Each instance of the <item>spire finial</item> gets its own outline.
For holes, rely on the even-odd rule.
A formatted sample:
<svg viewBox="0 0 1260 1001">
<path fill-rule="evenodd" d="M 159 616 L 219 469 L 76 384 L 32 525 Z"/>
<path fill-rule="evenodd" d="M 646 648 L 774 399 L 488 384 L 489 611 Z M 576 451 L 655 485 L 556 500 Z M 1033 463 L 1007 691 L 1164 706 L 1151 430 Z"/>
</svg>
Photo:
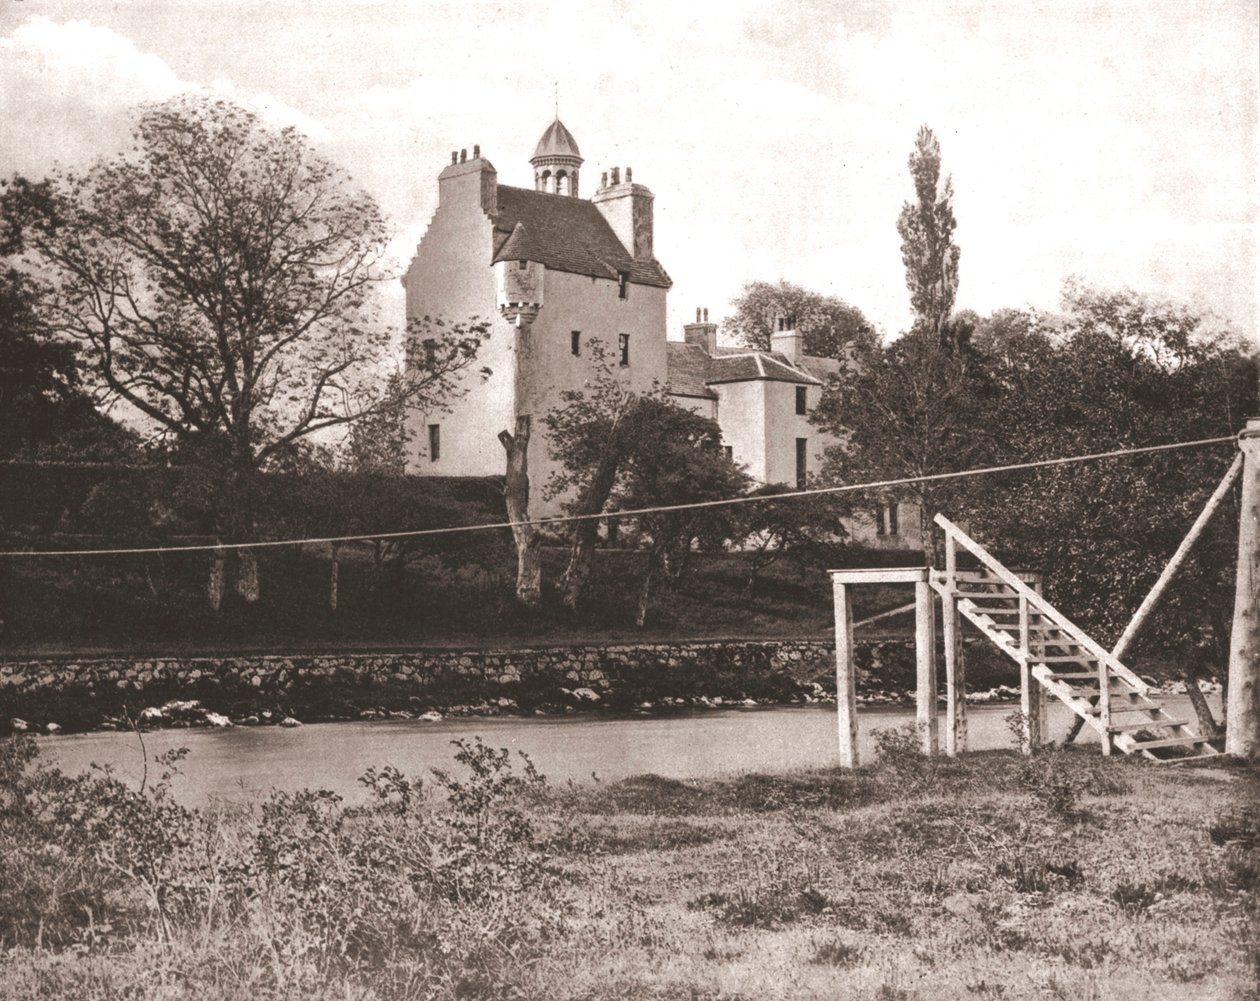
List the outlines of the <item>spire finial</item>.
<svg viewBox="0 0 1260 1001">
<path fill-rule="evenodd" d="M 554 99 L 555 117 L 558 121 L 558 81 L 554 81 Z"/>
</svg>

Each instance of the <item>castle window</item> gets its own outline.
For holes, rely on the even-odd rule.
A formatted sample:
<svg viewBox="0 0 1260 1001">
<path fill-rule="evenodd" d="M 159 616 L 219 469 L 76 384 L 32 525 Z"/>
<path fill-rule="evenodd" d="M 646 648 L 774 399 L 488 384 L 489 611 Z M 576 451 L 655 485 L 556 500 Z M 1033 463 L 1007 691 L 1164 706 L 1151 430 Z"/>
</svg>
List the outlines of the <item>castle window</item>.
<svg viewBox="0 0 1260 1001">
<path fill-rule="evenodd" d="M 875 511 L 876 531 L 878 536 L 885 537 L 897 536 L 899 532 L 898 503 L 894 501 L 883 504 Z"/>
<path fill-rule="evenodd" d="M 807 413 L 807 391 L 805 386 L 797 386 L 795 392 L 796 414 L 803 415 Z"/>
<path fill-rule="evenodd" d="M 523 259 L 518 262 L 518 268 L 521 270 L 525 270 L 528 266 L 528 262 Z"/>
<path fill-rule="evenodd" d="M 630 363 L 630 335 L 626 333 L 620 333 L 619 338 L 620 366 L 628 366 Z"/>
<path fill-rule="evenodd" d="M 619 298 L 626 299 L 628 292 L 628 272 L 622 271 L 619 274 Z"/>
<path fill-rule="evenodd" d="M 429 457 L 431 462 L 435 462 L 439 460 L 440 456 L 440 424 L 430 424 L 428 427 L 429 449 Z"/>
<path fill-rule="evenodd" d="M 730 445 L 723 445 L 723 452 L 726 459 L 733 461 L 733 447 Z"/>
<path fill-rule="evenodd" d="M 807 476 L 807 438 L 796 438 L 796 485 L 797 489 L 805 489 Z"/>
<path fill-rule="evenodd" d="M 581 332 L 576 330 L 571 332 L 571 354 L 574 356 L 580 356 L 581 350 Z"/>
</svg>

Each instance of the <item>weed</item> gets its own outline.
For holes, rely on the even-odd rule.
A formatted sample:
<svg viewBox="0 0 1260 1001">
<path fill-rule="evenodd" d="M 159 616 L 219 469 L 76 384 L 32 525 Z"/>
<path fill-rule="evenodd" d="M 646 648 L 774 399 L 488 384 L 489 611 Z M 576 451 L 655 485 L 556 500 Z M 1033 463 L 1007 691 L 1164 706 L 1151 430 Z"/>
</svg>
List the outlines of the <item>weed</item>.
<svg viewBox="0 0 1260 1001">
<path fill-rule="evenodd" d="M 1128 916 L 1136 916 L 1146 911 L 1159 899 L 1160 895 L 1153 889 L 1145 884 L 1138 884 L 1120 883 L 1112 890 L 1110 897 Z"/>
<path fill-rule="evenodd" d="M 845 942 L 839 939 L 833 938 L 817 945 L 809 962 L 818 965 L 827 965 L 846 968 L 858 965 L 864 960 L 866 949 Z"/>
<path fill-rule="evenodd" d="M 934 784 L 941 766 L 941 758 L 923 753 L 923 728 L 921 724 L 911 722 L 898 727 L 875 729 L 872 733 L 880 763 L 892 771 L 898 783 L 908 784 L 913 790 Z"/>
</svg>

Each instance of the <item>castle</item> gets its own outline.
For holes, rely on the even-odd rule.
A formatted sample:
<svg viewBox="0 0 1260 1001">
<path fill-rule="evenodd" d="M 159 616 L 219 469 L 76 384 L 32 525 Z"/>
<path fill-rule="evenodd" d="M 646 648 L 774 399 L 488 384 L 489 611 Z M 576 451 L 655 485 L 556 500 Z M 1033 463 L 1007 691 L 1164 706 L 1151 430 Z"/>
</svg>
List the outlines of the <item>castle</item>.
<svg viewBox="0 0 1260 1001">
<path fill-rule="evenodd" d="M 789 319 L 780 320 L 768 352 L 717 346 L 717 327 L 701 309 L 677 342 L 667 338 L 666 297 L 672 282 L 653 249 L 653 192 L 633 179 L 631 167 L 606 171 L 590 200 L 580 197 L 583 157 L 571 133 L 557 117 L 543 132 L 532 157 L 534 189 L 504 185 L 478 146 L 454 154 L 438 176 L 439 204 L 404 277 L 408 322 L 429 316 L 456 323 L 476 318 L 490 322 L 490 333 L 478 352 L 478 365 L 491 373 L 465 376 L 461 394 L 445 412 L 412 415 L 408 472 L 421 475 L 488 476 L 504 473 L 504 453 L 497 436 L 526 415 L 536 422 L 529 446 L 532 516 L 559 514 L 560 500 L 544 501 L 542 488 L 557 465 L 548 453 L 542 417 L 561 404 L 561 392 L 585 385 L 599 363 L 610 364 L 627 390 L 642 393 L 662 385 L 675 403 L 717 421 L 730 457 L 759 482 L 801 486 L 819 469 L 825 448 L 836 443 L 809 422 L 828 376 L 839 370 L 838 360 L 805 355 L 802 338 Z M 894 506 L 849 527 L 857 536 L 881 544 L 904 543 Z"/>
</svg>

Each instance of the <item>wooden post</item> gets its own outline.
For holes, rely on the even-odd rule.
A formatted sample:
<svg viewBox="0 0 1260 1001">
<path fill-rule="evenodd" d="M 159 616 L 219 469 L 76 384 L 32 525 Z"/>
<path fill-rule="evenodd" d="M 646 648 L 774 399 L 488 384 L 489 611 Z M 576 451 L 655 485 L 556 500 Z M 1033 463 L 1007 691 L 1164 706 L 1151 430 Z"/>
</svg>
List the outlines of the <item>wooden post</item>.
<svg viewBox="0 0 1260 1001">
<path fill-rule="evenodd" d="M 1024 754 L 1031 754 L 1041 745 L 1041 701 L 1037 691 L 1041 684 L 1032 676 L 1031 611 L 1027 598 L 1022 593 L 1019 598 L 1020 695 L 1024 729 Z"/>
<path fill-rule="evenodd" d="M 1250 761 L 1260 758 L 1260 418 L 1249 418 L 1239 440 L 1243 461 L 1235 603 L 1231 636 L 1227 700 L 1225 752 Z"/>
<path fill-rule="evenodd" d="M 847 586 L 833 580 L 836 656 L 837 720 L 841 767 L 852 768 L 858 766 L 857 730 L 852 609 Z"/>
<path fill-rule="evenodd" d="M 1101 730 L 1101 745 L 1102 753 L 1106 756 L 1111 755 L 1113 748 L 1113 742 L 1111 730 L 1110 677 L 1107 661 L 1100 659 L 1098 663 L 1098 673 L 1100 692 L 1098 705 Z"/>
<path fill-rule="evenodd" d="M 953 537 L 946 533 L 946 588 L 941 597 L 943 638 L 946 680 L 946 720 L 945 753 L 952 758 L 967 749 L 967 730 L 965 673 L 960 618 L 957 605 L 956 590 L 957 585 L 956 546 Z"/>
<path fill-rule="evenodd" d="M 928 571 L 924 570 L 924 579 L 916 582 L 916 719 L 921 735 L 923 754 L 934 755 L 938 750 L 937 685 L 933 592 L 926 579 Z"/>
<path fill-rule="evenodd" d="M 1037 742 L 1038 746 L 1047 742 L 1048 717 L 1048 706 L 1047 689 L 1035 678 L 1031 678 L 1034 683 L 1033 692 L 1033 703 L 1038 724 Z M 1031 632 L 1039 619 L 1043 625 L 1046 618 L 1034 613 L 1030 618 L 1030 652 L 1035 660 L 1046 653 L 1046 636 L 1045 631 Z M 1043 586 L 1041 575 L 1037 574 L 1026 581 L 1037 595 L 1041 595 Z"/>
</svg>

